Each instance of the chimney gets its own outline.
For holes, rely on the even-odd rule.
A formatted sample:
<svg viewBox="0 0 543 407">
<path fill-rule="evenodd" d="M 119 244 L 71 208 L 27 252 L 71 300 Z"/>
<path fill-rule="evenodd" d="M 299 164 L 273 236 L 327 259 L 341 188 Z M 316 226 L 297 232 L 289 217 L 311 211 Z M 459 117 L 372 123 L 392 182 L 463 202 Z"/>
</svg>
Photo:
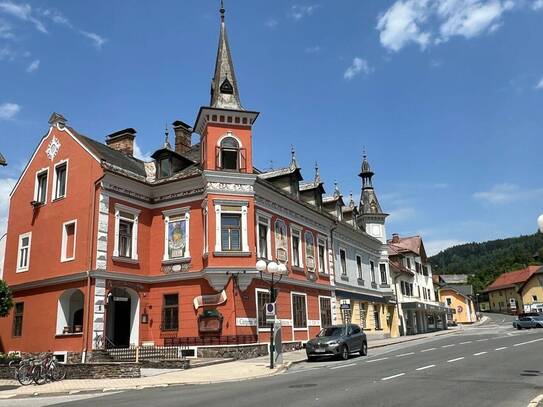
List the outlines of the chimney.
<svg viewBox="0 0 543 407">
<path fill-rule="evenodd" d="M 193 130 L 189 125 L 181 121 L 178 120 L 172 123 L 174 129 L 175 135 L 175 151 L 182 154 L 190 151 L 192 142 L 191 141 L 191 137 Z"/>
<path fill-rule="evenodd" d="M 128 128 L 113 133 L 106 136 L 106 145 L 113 149 L 124 153 L 130 156 L 133 156 L 134 150 L 134 142 L 136 130 L 132 128 Z"/>
<path fill-rule="evenodd" d="M 399 243 L 400 241 L 400 239 L 399 234 L 395 233 L 393 233 L 392 236 L 392 243 Z"/>
</svg>

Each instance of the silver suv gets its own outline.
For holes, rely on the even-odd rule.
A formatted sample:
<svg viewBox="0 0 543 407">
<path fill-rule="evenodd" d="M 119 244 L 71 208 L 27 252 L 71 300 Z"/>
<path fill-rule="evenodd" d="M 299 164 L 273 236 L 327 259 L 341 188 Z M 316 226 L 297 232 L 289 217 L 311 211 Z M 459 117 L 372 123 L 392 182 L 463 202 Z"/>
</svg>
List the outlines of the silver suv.
<svg viewBox="0 0 543 407">
<path fill-rule="evenodd" d="M 526 317 L 521 317 L 516 320 L 514 320 L 512 324 L 514 328 L 518 329 L 519 330 L 524 329 L 539 328 L 543 328 L 543 316 L 524 316 Z"/>
<path fill-rule="evenodd" d="M 367 342 L 366 335 L 360 326 L 353 324 L 337 325 L 323 328 L 317 336 L 306 343 L 306 352 L 308 361 L 320 356 L 338 356 L 346 361 L 349 358 L 349 354 L 358 352 L 363 356 L 367 355 Z"/>
</svg>

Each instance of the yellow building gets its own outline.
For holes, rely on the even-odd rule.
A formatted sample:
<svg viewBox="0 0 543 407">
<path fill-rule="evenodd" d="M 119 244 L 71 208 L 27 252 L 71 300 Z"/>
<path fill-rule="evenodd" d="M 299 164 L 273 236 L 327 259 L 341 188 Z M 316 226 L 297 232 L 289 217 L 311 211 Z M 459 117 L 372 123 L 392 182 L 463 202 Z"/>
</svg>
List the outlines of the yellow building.
<svg viewBox="0 0 543 407">
<path fill-rule="evenodd" d="M 477 320 L 475 307 L 469 293 L 473 294 L 472 285 L 461 285 L 457 286 L 444 286 L 439 289 L 439 300 L 454 310 L 453 319 L 456 323 L 465 324 L 473 323 Z"/>
<path fill-rule="evenodd" d="M 524 305 L 524 311 L 527 312 L 543 312 L 543 267 L 540 267 L 539 270 L 535 271 L 528 279 L 520 288 L 520 293 L 522 297 L 522 301 Z"/>
<path fill-rule="evenodd" d="M 369 338 L 379 339 L 399 336 L 398 322 L 396 309 L 394 304 L 351 299 L 344 299 L 337 297 L 336 317 L 337 323 L 353 323 L 361 326 L 368 337 Z M 341 309 L 341 304 L 349 304 L 349 310 Z"/>
</svg>

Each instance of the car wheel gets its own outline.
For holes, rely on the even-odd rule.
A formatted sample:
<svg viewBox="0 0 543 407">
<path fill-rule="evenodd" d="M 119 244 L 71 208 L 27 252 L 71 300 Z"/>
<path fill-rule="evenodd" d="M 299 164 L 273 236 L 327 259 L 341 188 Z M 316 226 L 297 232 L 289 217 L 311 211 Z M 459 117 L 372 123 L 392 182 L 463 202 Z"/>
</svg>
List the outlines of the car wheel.
<svg viewBox="0 0 543 407">
<path fill-rule="evenodd" d="M 367 356 L 368 352 L 367 342 L 363 342 L 360 352 L 360 355 L 363 356 Z"/>
<path fill-rule="evenodd" d="M 308 355 L 307 356 L 307 360 L 308 362 L 312 362 L 315 361 L 316 358 L 314 356 Z"/>
<path fill-rule="evenodd" d="M 349 356 L 349 351 L 347 346 L 345 345 L 343 345 L 340 352 L 340 358 L 343 360 L 348 360 Z"/>
<path fill-rule="evenodd" d="M 519 325 L 518 324 L 516 328 L 518 329 L 516 330 L 520 330 L 523 328 Z"/>
</svg>

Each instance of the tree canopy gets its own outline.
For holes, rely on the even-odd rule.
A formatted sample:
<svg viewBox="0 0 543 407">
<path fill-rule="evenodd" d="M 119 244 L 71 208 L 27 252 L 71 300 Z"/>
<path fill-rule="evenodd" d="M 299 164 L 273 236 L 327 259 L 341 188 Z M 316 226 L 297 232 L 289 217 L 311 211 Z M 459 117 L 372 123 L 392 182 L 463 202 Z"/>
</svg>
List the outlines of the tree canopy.
<svg viewBox="0 0 543 407">
<path fill-rule="evenodd" d="M 4 280 L 0 280 L 0 317 L 4 317 L 8 315 L 10 310 L 13 306 L 12 294 L 7 284 Z"/>
</svg>

